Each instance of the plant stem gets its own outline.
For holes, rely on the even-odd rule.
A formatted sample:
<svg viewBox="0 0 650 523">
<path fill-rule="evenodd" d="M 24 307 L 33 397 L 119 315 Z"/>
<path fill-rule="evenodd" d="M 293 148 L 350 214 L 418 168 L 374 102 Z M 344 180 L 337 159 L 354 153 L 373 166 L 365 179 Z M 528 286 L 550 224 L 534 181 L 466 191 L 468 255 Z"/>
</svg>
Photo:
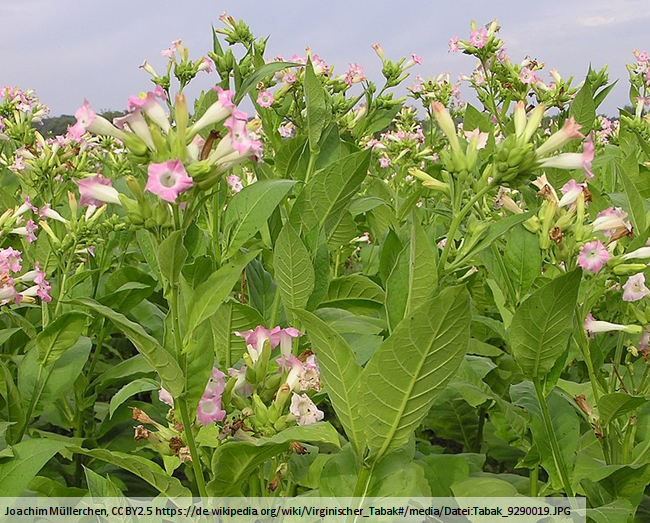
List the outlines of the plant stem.
<svg viewBox="0 0 650 523">
<path fill-rule="evenodd" d="M 447 240 L 440 259 L 438 270 L 440 280 L 443 274 L 444 268 L 451 246 L 453 239 L 462 220 L 472 207 L 476 203 L 491 189 L 494 187 L 495 183 L 494 181 L 485 186 L 484 188 L 477 192 L 463 208 L 454 216 L 447 236 Z"/>
<path fill-rule="evenodd" d="M 274 299 L 272 303 L 271 314 L 269 321 L 269 328 L 273 328 L 277 323 L 278 316 L 281 303 L 281 294 L 278 285 L 276 288 Z"/>
<path fill-rule="evenodd" d="M 317 156 L 317 154 L 313 152 L 315 151 L 310 151 L 310 155 L 308 164 L 305 176 L 304 183 L 306 184 L 309 180 L 314 169 Z"/>
<path fill-rule="evenodd" d="M 192 430 L 191 420 L 189 414 L 186 403 L 184 398 L 175 398 L 175 404 L 177 404 L 180 411 L 185 434 L 192 459 L 192 465 L 199 493 L 202 498 L 208 498 L 202 469 L 196 444 Z M 180 323 L 178 307 L 178 299 L 179 289 L 177 285 L 173 285 L 171 289 L 170 301 L 177 360 L 183 369 L 185 369 L 184 360 L 186 356 L 182 351 L 182 335 L 180 327 Z"/>
<path fill-rule="evenodd" d="M 567 469 L 561 454 L 560 449 L 552 423 L 544 395 L 542 386 L 539 378 L 535 378 L 534 381 L 535 388 L 542 411 L 544 421 L 554 457 L 556 465 L 565 489 L 566 495 L 570 497 L 574 496 L 568 475 Z"/>
<path fill-rule="evenodd" d="M 178 402 L 185 433 L 192 460 L 192 464 L 199 493 L 202 498 L 206 498 L 208 497 L 198 452 L 192 429 L 191 422 L 187 408 L 187 403 L 183 400 Z"/>
<path fill-rule="evenodd" d="M 535 468 L 530 469 L 529 480 L 530 484 L 529 493 L 529 497 L 538 497 L 538 490 L 539 486 L 538 484 L 539 474 L 539 470 L 538 466 L 533 467 Z"/>
</svg>

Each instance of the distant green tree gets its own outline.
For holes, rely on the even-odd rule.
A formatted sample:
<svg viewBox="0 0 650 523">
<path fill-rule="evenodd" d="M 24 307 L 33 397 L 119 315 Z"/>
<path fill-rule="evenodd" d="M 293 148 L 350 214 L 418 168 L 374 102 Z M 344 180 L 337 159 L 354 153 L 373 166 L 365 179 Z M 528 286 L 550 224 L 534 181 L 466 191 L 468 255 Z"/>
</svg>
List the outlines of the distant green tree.
<svg viewBox="0 0 650 523">
<path fill-rule="evenodd" d="M 50 117 L 43 120 L 41 124 L 36 124 L 35 127 L 44 137 L 48 138 L 59 135 L 64 135 L 69 127 L 75 124 L 76 118 L 71 115 L 64 114 L 59 116 Z M 112 122 L 114 118 L 120 117 L 125 115 L 126 111 L 103 110 L 100 115 Z"/>
</svg>

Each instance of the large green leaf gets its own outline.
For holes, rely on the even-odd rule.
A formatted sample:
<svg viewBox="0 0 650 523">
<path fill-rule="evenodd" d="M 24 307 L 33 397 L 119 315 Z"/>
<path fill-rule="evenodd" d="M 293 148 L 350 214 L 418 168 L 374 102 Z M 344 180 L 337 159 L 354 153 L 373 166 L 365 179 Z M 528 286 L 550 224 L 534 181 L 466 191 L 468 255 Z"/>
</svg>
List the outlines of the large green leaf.
<svg viewBox="0 0 650 523">
<path fill-rule="evenodd" d="M 549 372 L 557 360 L 566 349 L 569 337 L 573 329 L 574 321 L 574 311 L 582 274 L 579 269 L 555 279 L 537 290 L 521 304 L 514 315 L 510 329 L 510 343 L 513 355 L 526 376 L 532 378 L 542 377 Z"/>
<path fill-rule="evenodd" d="M 180 272 L 187 258 L 188 252 L 183 243 L 184 230 L 178 230 L 170 234 L 158 247 L 158 261 L 162 276 L 168 281 L 170 285 L 176 285 L 179 281 Z"/>
<path fill-rule="evenodd" d="M 470 335 L 470 312 L 469 295 L 463 287 L 451 287 L 425 302 L 422 306 L 411 312 L 379 347 L 364 369 L 359 386 L 359 404 L 371 460 L 380 459 L 384 454 L 404 445 L 458 368 L 466 351 Z"/>
<path fill-rule="evenodd" d="M 631 177 L 632 171 L 628 174 L 629 165 L 632 164 L 638 170 L 636 157 L 633 156 L 622 162 L 617 159 L 613 162 L 615 171 L 623 185 L 628 200 L 632 221 L 634 226 L 634 230 L 640 232 L 646 230 L 646 217 L 644 201 L 639 192 Z"/>
<path fill-rule="evenodd" d="M 224 214 L 224 225 L 228 248 L 224 258 L 229 258 L 247 241 L 251 238 L 264 226 L 278 204 L 297 182 L 290 180 L 277 180 L 261 180 L 246 187 L 233 197 Z"/>
<path fill-rule="evenodd" d="M 107 449 L 86 449 L 79 447 L 67 447 L 74 452 L 110 463 L 134 474 L 148 483 L 158 490 L 163 495 L 172 498 L 192 496 L 190 490 L 183 486 L 178 479 L 170 476 L 158 465 L 149 459 L 138 455 L 106 450 Z"/>
<path fill-rule="evenodd" d="M 593 88 L 590 81 L 586 80 L 583 86 L 574 98 L 569 111 L 569 115 L 574 117 L 575 121 L 582 126 L 581 131 L 586 135 L 592 130 L 594 122 L 596 118 L 596 106 L 593 97 Z"/>
<path fill-rule="evenodd" d="M 435 255 L 426 235 L 419 222 L 414 215 L 411 231 L 411 239 L 401 252 L 387 282 L 386 297 L 386 310 L 390 328 L 394 330 L 401 320 L 433 294 L 437 285 L 437 272 Z"/>
<path fill-rule="evenodd" d="M 320 304 L 319 308 L 328 307 L 332 307 L 344 309 L 353 309 L 357 307 L 362 307 L 375 310 L 382 307 L 386 298 L 384 290 L 378 285 L 370 279 L 359 274 L 353 274 L 335 279 L 330 282 L 329 288 L 327 294 Z"/>
<path fill-rule="evenodd" d="M 239 104 L 247 94 L 253 90 L 260 81 L 269 76 L 288 67 L 301 67 L 302 64 L 287 62 L 276 62 L 274 61 L 257 68 L 252 75 L 246 77 L 237 91 L 234 98 L 234 103 Z"/>
<path fill-rule="evenodd" d="M 214 314 L 221 304 L 228 296 L 232 290 L 234 285 L 240 278 L 243 271 L 248 263 L 258 255 L 259 251 L 252 251 L 241 255 L 226 264 L 225 264 L 196 289 L 188 305 L 186 338 L 188 338 L 201 323 Z"/>
<path fill-rule="evenodd" d="M 320 170 L 315 172 L 298 197 L 292 209 L 290 222 L 296 225 L 300 223 L 303 229 L 308 231 L 318 226 L 324 226 L 328 236 L 336 228 L 348 204 L 358 191 L 367 174 L 370 158 L 370 151 L 366 150 L 347 155 Z"/>
<path fill-rule="evenodd" d="M 624 392 L 616 392 L 603 395 L 598 399 L 598 409 L 600 422 L 602 426 L 606 426 L 612 421 L 618 417 L 631 411 L 645 404 L 648 400 L 644 397 L 632 396 Z"/>
<path fill-rule="evenodd" d="M 41 469 L 55 454 L 66 446 L 65 442 L 46 439 L 30 439 L 11 446 L 14 457 L 0 461 L 0 497 L 19 497 Z"/>
<path fill-rule="evenodd" d="M 510 394 L 513 404 L 524 408 L 528 418 L 528 422 L 533 438 L 533 444 L 537 449 L 542 466 L 549 475 L 549 482 L 552 488 L 562 489 L 562 483 L 554 456 L 546 427 L 543 420 L 543 415 L 533 383 L 529 381 L 525 381 L 510 387 Z M 574 407 L 554 389 L 548 396 L 546 400 L 553 430 L 558 440 L 561 455 L 570 476 L 574 468 L 574 462 L 580 435 L 580 419 Z"/>
<path fill-rule="evenodd" d="M 529 232 L 521 225 L 512 229 L 505 249 L 504 258 L 505 263 L 510 273 L 510 278 L 517 293 L 519 299 L 523 298 L 527 293 L 535 279 L 541 275 L 542 267 L 542 260 L 538 236 Z"/>
<path fill-rule="evenodd" d="M 207 485 L 210 496 L 234 496 L 240 493 L 241 483 L 251 475 L 257 467 L 261 465 L 270 458 L 289 450 L 291 442 L 314 443 L 320 443 L 338 446 L 338 435 L 335 429 L 328 423 L 316 423 L 311 425 L 291 427 L 271 437 L 259 439 L 253 442 L 229 442 L 217 448 L 212 459 L 213 480 Z"/>
<path fill-rule="evenodd" d="M 112 396 L 109 405 L 109 417 L 111 417 L 117 408 L 130 398 L 135 395 L 140 393 L 159 389 L 160 387 L 159 383 L 149 378 L 141 378 L 128 383 Z"/>
<path fill-rule="evenodd" d="M 305 327 L 314 352 L 318 359 L 322 380 L 333 406 L 350 442 L 360 457 L 363 446 L 363 433 L 357 401 L 358 393 L 358 385 L 361 374 L 361 368 L 358 364 L 354 353 L 342 337 L 328 325 L 310 312 L 296 310 L 295 313 Z"/>
<path fill-rule="evenodd" d="M 156 339 L 147 334 L 141 326 L 129 320 L 124 316 L 105 306 L 101 305 L 92 299 L 83 299 L 71 300 L 71 303 L 87 307 L 108 319 L 125 334 L 151 366 L 157 371 L 163 382 L 164 387 L 176 398 L 183 392 L 184 382 L 182 370 L 176 361 L 166 349 L 160 345 Z"/>
<path fill-rule="evenodd" d="M 63 314 L 47 326 L 43 331 L 39 333 L 36 339 L 36 345 L 38 353 L 38 359 L 40 364 L 46 367 L 57 361 L 60 356 L 77 342 L 83 331 L 88 317 L 85 313 L 79 312 L 68 312 Z"/>
<path fill-rule="evenodd" d="M 210 319 L 215 342 L 215 352 L 221 365 L 234 364 L 246 350 L 246 344 L 244 339 L 235 335 L 235 331 L 244 331 L 252 329 L 259 325 L 264 325 L 264 320 L 257 310 L 233 300 L 228 300 L 219 307 L 214 315 Z"/>
<path fill-rule="evenodd" d="M 304 308 L 307 304 L 315 285 L 315 276 L 309 253 L 299 235 L 290 223 L 286 223 L 278 237 L 274 251 L 274 258 L 275 278 L 284 301 L 285 307 L 295 309 Z"/>
<path fill-rule="evenodd" d="M 310 59 L 305 67 L 304 88 L 304 92 L 306 105 L 307 121 L 307 133 L 311 151 L 315 153 L 319 151 L 319 142 L 324 130 L 328 127 L 332 117 L 327 98 L 328 96 L 319 78 L 316 75 Z"/>
</svg>

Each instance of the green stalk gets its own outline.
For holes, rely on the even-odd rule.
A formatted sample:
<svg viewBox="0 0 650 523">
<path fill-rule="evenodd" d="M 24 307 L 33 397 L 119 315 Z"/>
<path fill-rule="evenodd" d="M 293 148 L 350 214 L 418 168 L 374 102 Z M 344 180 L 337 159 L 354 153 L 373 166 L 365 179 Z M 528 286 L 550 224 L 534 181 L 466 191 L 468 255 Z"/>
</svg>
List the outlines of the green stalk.
<svg viewBox="0 0 650 523">
<path fill-rule="evenodd" d="M 454 216 L 447 236 L 447 240 L 441 256 L 438 268 L 439 275 L 439 281 L 443 274 L 444 268 L 450 249 L 454 237 L 461 222 L 465 216 L 478 201 L 494 187 L 495 182 L 494 180 L 488 184 L 471 198 L 469 202 Z"/>
<path fill-rule="evenodd" d="M 539 476 L 539 467 L 535 466 L 534 468 L 530 469 L 529 480 L 530 484 L 529 491 L 529 497 L 538 497 L 538 490 L 539 486 L 538 482 Z"/>
<path fill-rule="evenodd" d="M 539 378 L 535 378 L 534 381 L 535 388 L 542 411 L 545 426 L 550 442 L 556 465 L 565 489 L 566 494 L 569 498 L 574 496 L 565 464 L 561 454 L 559 445 L 552 423 L 544 395 L 542 386 Z"/>
<path fill-rule="evenodd" d="M 189 415 L 186 402 L 183 400 L 179 402 L 177 399 L 188 445 L 192 459 L 192 464 L 200 497 L 204 499 L 208 497 L 198 452 L 191 425 L 191 421 Z"/>
<path fill-rule="evenodd" d="M 192 460 L 192 465 L 199 493 L 202 498 L 207 498 L 207 491 L 196 444 L 192 430 L 191 421 L 185 400 L 184 398 L 175 398 L 175 403 L 180 411 L 186 437 Z M 173 285 L 171 291 L 170 300 L 171 309 L 177 360 L 182 368 L 186 368 L 183 362 L 186 356 L 182 353 L 182 336 L 180 324 L 178 305 L 178 296 L 179 290 L 177 285 Z"/>
<path fill-rule="evenodd" d="M 276 290 L 274 298 L 272 305 L 271 314 L 269 321 L 269 328 L 273 328 L 277 323 L 278 316 L 281 303 L 281 294 L 278 286 L 276 286 Z"/>
</svg>

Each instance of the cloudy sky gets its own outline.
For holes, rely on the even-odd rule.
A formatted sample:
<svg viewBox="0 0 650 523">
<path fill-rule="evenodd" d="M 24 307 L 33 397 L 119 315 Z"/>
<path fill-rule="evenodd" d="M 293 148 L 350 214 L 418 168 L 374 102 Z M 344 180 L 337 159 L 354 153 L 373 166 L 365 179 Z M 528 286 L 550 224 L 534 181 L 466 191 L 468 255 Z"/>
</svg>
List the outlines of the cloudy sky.
<svg viewBox="0 0 650 523">
<path fill-rule="evenodd" d="M 460 54 L 447 54 L 447 42 L 452 35 L 468 38 L 470 21 L 474 19 L 481 25 L 498 18 L 510 57 L 518 61 L 528 55 L 546 64 L 544 79 L 548 81 L 548 69 L 557 68 L 564 77 L 584 75 L 590 64 L 597 69 L 608 63 L 610 79 L 621 78 L 602 110 L 610 115 L 627 102 L 627 74 L 624 64 L 633 60 L 632 49 L 650 50 L 648 31 L 650 7 L 647 0 L 547 0 L 543 2 L 523 2 L 519 0 L 402 0 L 398 2 L 361 0 L 284 0 L 232 0 L 209 2 L 196 0 L 148 2 L 140 0 L 112 0 L 108 2 L 85 2 L 75 0 L 1 0 L 0 5 L 0 41 L 2 52 L 0 63 L 0 83 L 35 89 L 43 102 L 50 106 L 53 114 L 73 113 L 85 97 L 98 110 L 124 108 L 127 96 L 150 88 L 149 76 L 137 67 L 146 59 L 156 68 L 163 70 L 167 61 L 159 53 L 179 37 L 197 59 L 211 48 L 211 24 L 219 27 L 218 15 L 224 11 L 248 23 L 256 36 L 270 36 L 267 56 L 301 54 L 308 45 L 341 73 L 351 61 L 363 65 L 369 78 L 380 81 L 380 63 L 370 46 L 378 41 L 390 59 L 416 52 L 424 59 L 422 65 L 412 70 L 426 77 L 449 71 L 455 78 L 458 73 L 469 73 L 474 67 L 473 58 Z M 216 75 L 203 73 L 199 87 L 214 85 Z"/>
</svg>

